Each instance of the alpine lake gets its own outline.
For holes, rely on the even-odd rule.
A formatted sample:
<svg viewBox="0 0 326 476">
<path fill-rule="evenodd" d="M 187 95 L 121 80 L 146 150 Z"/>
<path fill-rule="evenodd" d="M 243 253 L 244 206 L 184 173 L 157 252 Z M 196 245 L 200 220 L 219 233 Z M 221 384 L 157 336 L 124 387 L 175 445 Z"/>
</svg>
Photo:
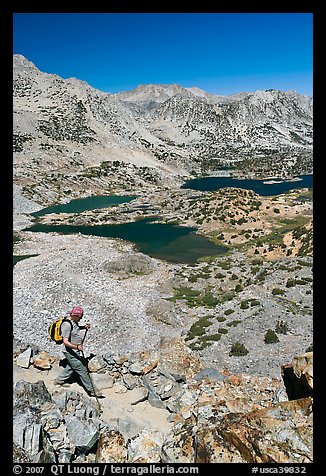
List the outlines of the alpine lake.
<svg viewBox="0 0 326 476">
<path fill-rule="evenodd" d="M 38 218 L 50 213 L 79 213 L 129 202 L 137 197 L 134 196 L 94 196 L 73 200 L 66 204 L 53 205 L 33 213 L 35 223 L 23 231 L 42 232 L 55 232 L 65 234 L 80 234 L 114 238 L 119 238 L 134 243 L 139 251 L 153 257 L 168 261 L 192 264 L 196 263 L 199 258 L 212 257 L 225 254 L 229 248 L 214 244 L 206 237 L 196 233 L 196 228 L 158 222 L 158 218 L 153 217 L 141 219 L 133 222 L 116 224 L 86 225 L 72 225 L 60 224 L 54 225 L 41 223 Z M 296 188 L 312 187 L 312 175 L 307 175 L 291 180 L 274 179 L 264 180 L 238 179 L 227 177 L 208 177 L 191 180 L 181 187 L 204 191 L 210 191 L 225 187 L 234 187 L 252 190 L 262 196 L 277 195 Z M 21 259 L 29 257 L 14 257 L 14 263 Z"/>
<path fill-rule="evenodd" d="M 203 191 L 212 191 L 227 187 L 232 187 L 250 190 L 262 196 L 275 196 L 297 188 L 312 188 L 313 184 L 313 175 L 304 175 L 291 179 L 273 178 L 261 180 L 245 179 L 239 179 L 232 177 L 225 176 L 219 177 L 207 177 L 194 179 L 183 184 L 182 188 L 188 188 Z"/>
</svg>

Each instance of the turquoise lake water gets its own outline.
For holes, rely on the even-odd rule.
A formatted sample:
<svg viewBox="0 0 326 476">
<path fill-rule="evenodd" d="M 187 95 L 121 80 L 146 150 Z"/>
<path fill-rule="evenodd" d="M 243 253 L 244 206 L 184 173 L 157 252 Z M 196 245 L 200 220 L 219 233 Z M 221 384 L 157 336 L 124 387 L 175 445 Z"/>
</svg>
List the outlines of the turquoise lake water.
<svg viewBox="0 0 326 476">
<path fill-rule="evenodd" d="M 150 256 L 172 262 L 194 263 L 200 258 L 208 256 L 215 256 L 227 253 L 227 248 L 222 246 L 217 246 L 205 237 L 194 233 L 197 229 L 189 227 L 183 227 L 170 224 L 157 223 L 151 218 L 145 219 L 123 224 L 111 225 L 76 226 L 64 225 L 53 225 L 36 223 L 30 227 L 25 229 L 25 231 L 41 232 L 56 232 L 66 234 L 75 234 L 79 233 L 89 235 L 116 238 L 120 238 L 134 243 L 138 250 Z"/>
<path fill-rule="evenodd" d="M 172 262 L 194 263 L 200 258 L 208 256 L 215 256 L 227 253 L 227 247 L 217 246 L 205 237 L 195 233 L 196 228 L 182 227 L 171 224 L 156 223 L 154 218 L 146 218 L 135 222 L 113 225 L 73 226 L 69 225 L 54 225 L 42 224 L 37 222 L 25 230 L 37 232 L 57 232 L 65 234 L 79 233 L 89 235 L 118 238 L 133 242 L 140 251 L 151 256 Z M 304 188 L 312 188 L 313 182 L 313 175 L 304 175 L 297 181 L 285 181 L 280 179 L 262 180 L 237 179 L 229 177 L 207 177 L 193 180 L 185 183 L 182 188 L 187 188 L 205 191 L 211 191 L 226 187 L 233 187 L 251 190 L 263 196 L 273 196 L 293 189 Z M 136 198 L 135 196 L 93 196 L 71 201 L 66 204 L 47 207 L 33 214 L 36 218 L 50 213 L 78 213 L 89 210 L 103 208 L 128 202 Z"/>
<path fill-rule="evenodd" d="M 47 214 L 56 213 L 79 213 L 85 211 L 104 208 L 111 206 L 129 202 L 136 198 L 135 196 L 117 196 L 113 195 L 109 196 L 104 195 L 100 196 L 92 196 L 73 200 L 65 204 L 60 204 L 47 207 L 40 210 L 31 214 L 34 216 L 43 216 Z"/>
</svg>

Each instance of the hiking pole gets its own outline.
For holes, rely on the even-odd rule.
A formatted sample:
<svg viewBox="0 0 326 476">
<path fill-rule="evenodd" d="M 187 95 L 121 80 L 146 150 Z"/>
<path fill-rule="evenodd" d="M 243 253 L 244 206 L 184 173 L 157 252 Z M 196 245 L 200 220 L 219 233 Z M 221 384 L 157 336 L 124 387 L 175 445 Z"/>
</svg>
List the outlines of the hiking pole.
<svg viewBox="0 0 326 476">
<path fill-rule="evenodd" d="M 98 408 L 100 414 L 103 412 L 101 408 L 101 406 L 98 399 L 90 373 L 85 356 L 83 350 L 81 350 L 82 355 L 86 369 L 88 375 L 92 386 L 93 392 L 97 402 Z M 83 345 L 88 329 L 87 327 L 82 341 L 82 345 Z"/>
</svg>

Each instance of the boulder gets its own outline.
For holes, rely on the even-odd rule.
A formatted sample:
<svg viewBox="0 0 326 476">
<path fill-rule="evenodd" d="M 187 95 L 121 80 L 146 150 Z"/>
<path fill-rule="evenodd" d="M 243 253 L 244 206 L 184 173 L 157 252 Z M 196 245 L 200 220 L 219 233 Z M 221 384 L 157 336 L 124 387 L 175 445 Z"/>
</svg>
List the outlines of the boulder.
<svg viewBox="0 0 326 476">
<path fill-rule="evenodd" d="M 242 414 L 229 413 L 219 420 L 217 430 L 224 440 L 235 447 L 247 463 L 309 463 L 313 462 L 312 431 L 312 398 L 308 398 L 283 402 L 268 408 Z"/>
<path fill-rule="evenodd" d="M 123 435 L 119 431 L 106 428 L 101 432 L 99 439 L 95 459 L 96 463 L 125 463 L 127 460 L 127 450 L 125 446 L 125 439 Z"/>
<path fill-rule="evenodd" d="M 14 411 L 21 411 L 25 412 L 29 409 L 32 408 L 40 410 L 44 407 L 48 409 L 53 408 L 55 405 L 52 399 L 51 395 L 47 389 L 43 380 L 39 380 L 38 382 L 34 383 L 27 382 L 23 380 L 15 382 L 13 389 L 13 395 Z"/>
<path fill-rule="evenodd" d="M 127 446 L 128 454 L 128 463 L 161 463 L 161 450 L 163 443 L 163 436 L 159 431 L 155 430 L 144 429 L 132 438 L 128 440 Z"/>
<path fill-rule="evenodd" d="M 49 439 L 56 453 L 59 454 L 68 450 L 72 450 L 74 452 L 75 448 L 74 447 L 70 442 L 65 424 L 63 422 L 57 427 L 53 428 L 49 428 L 47 432 Z"/>
<path fill-rule="evenodd" d="M 216 369 L 212 368 L 204 368 L 192 378 L 199 381 L 202 380 L 206 380 L 204 379 L 215 381 L 226 380 L 227 376 L 223 374 Z"/>
<path fill-rule="evenodd" d="M 223 438 L 219 434 L 216 428 L 201 428 L 196 434 L 195 438 L 194 453 L 194 463 L 242 463 L 246 462 L 241 455 L 240 451 L 238 449 Z"/>
<path fill-rule="evenodd" d="M 195 459 L 195 453 L 193 432 L 193 428 L 195 424 L 195 420 L 187 422 L 177 422 L 172 431 L 164 440 L 161 451 L 162 463 L 194 463 Z"/>
<path fill-rule="evenodd" d="M 154 260 L 148 256 L 143 254 L 137 253 L 132 253 L 130 252 L 125 255 L 121 256 L 117 259 L 106 260 L 103 264 L 103 268 L 106 272 L 113 273 L 116 275 L 129 277 L 130 275 L 147 274 L 151 273 L 157 266 Z"/>
<path fill-rule="evenodd" d="M 153 394 L 162 400 L 165 400 L 174 395 L 180 392 L 181 386 L 173 378 L 169 378 L 162 374 L 154 371 L 149 374 L 143 377 L 143 382 L 146 388 Z"/>
<path fill-rule="evenodd" d="M 99 439 L 100 433 L 97 427 L 91 419 L 87 420 L 81 420 L 81 419 L 71 415 L 67 415 L 65 418 L 65 424 L 67 428 L 68 434 L 69 439 L 76 448 L 77 452 L 80 453 L 87 454 L 92 448 Z"/>
<path fill-rule="evenodd" d="M 55 360 L 55 358 L 50 356 L 47 352 L 42 351 L 35 355 L 32 360 L 35 367 L 42 370 L 50 370 Z"/>
<path fill-rule="evenodd" d="M 29 346 L 26 350 L 18 355 L 16 362 L 17 365 L 23 368 L 29 368 L 31 356 L 32 354 L 32 350 Z"/>
<path fill-rule="evenodd" d="M 15 414 L 13 421 L 13 440 L 16 445 L 24 450 L 29 457 L 33 457 L 35 455 L 40 451 L 41 447 L 41 434 L 42 426 L 38 422 L 37 416 L 32 414 L 27 410 L 25 414 Z"/>
<path fill-rule="evenodd" d="M 173 376 L 177 380 L 184 376 L 184 380 L 191 378 L 201 370 L 202 370 L 202 365 L 199 359 L 187 346 L 183 338 L 176 338 L 172 339 L 163 337 L 160 342 L 159 349 L 159 358 L 158 371 L 165 374 L 167 372 Z"/>
<path fill-rule="evenodd" d="M 108 374 L 107 373 L 99 374 L 93 373 L 91 377 L 95 387 L 100 391 L 105 389 L 112 388 L 114 384 L 114 378 Z"/>
<path fill-rule="evenodd" d="M 89 360 L 88 361 L 88 368 L 90 372 L 97 372 L 100 370 L 104 369 L 107 365 L 106 361 L 100 356 L 99 355 L 95 355 Z"/>
</svg>

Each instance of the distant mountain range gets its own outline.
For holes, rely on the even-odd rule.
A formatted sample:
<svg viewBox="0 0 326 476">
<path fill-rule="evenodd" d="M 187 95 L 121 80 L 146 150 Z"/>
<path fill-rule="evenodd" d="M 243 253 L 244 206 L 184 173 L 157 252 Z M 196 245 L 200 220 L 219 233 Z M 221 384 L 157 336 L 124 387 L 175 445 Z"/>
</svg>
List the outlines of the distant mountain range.
<svg viewBox="0 0 326 476">
<path fill-rule="evenodd" d="M 153 171 L 157 183 L 163 184 L 166 179 L 213 172 L 226 165 L 234 165 L 241 174 L 264 176 L 276 174 L 289 175 L 312 172 L 313 127 L 313 98 L 301 95 L 293 91 L 261 90 L 225 96 L 210 94 L 196 87 L 186 88 L 176 84 L 154 84 L 140 85 L 134 90 L 111 94 L 96 90 L 85 82 L 75 78 L 63 79 L 56 75 L 39 71 L 34 64 L 21 55 L 13 55 L 14 131 L 14 182 L 38 189 L 40 181 L 47 183 L 49 174 L 53 178 L 59 174 L 74 176 L 83 173 L 89 168 L 100 168 L 100 179 L 103 165 L 115 162 L 115 184 L 123 188 L 123 179 L 140 178 L 136 184 L 146 186 L 146 181 L 139 172 L 145 168 Z"/>
</svg>

